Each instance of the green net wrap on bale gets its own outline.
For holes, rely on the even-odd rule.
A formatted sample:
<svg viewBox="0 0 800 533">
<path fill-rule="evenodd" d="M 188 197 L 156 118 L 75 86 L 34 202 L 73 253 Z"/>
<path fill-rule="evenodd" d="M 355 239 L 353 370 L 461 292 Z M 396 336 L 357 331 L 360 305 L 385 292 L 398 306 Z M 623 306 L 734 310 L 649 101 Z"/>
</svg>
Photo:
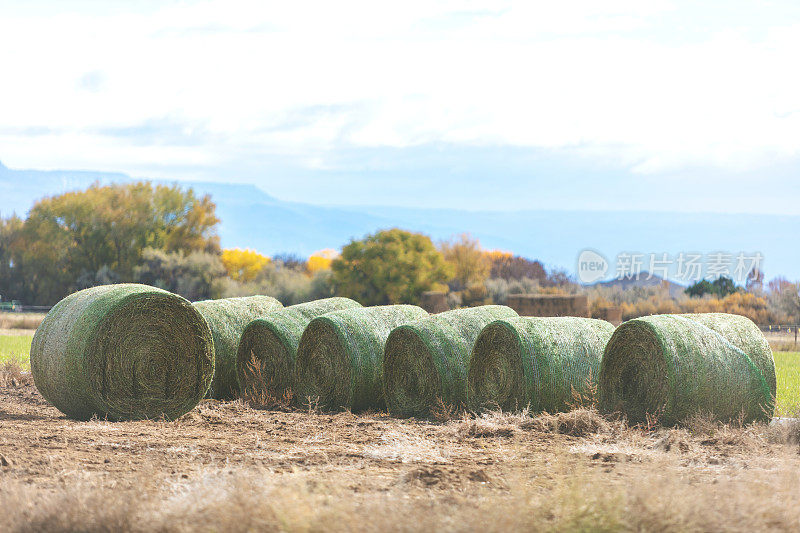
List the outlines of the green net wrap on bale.
<svg viewBox="0 0 800 533">
<path fill-rule="evenodd" d="M 440 406 L 465 407 L 467 398 L 467 374 L 470 356 L 475 342 L 482 329 L 488 324 L 496 320 L 519 316 L 510 307 L 493 305 L 443 312 L 394 329 L 386 342 L 383 365 L 384 393 L 389 411 L 396 416 L 423 416 Z"/>
<path fill-rule="evenodd" d="M 270 313 L 249 323 L 244 331 L 237 353 L 236 369 L 240 393 L 243 397 L 261 400 L 290 398 L 294 391 L 294 376 L 296 355 L 301 336 L 307 325 L 312 319 L 333 311 L 362 307 L 359 303 L 348 298 L 334 297 L 290 306 Z"/>
<path fill-rule="evenodd" d="M 775 373 L 771 349 L 759 329 L 746 318 L 735 315 L 713 314 L 699 315 L 658 315 L 628 321 L 618 328 L 607 345 L 599 379 L 600 406 L 602 410 L 622 412 L 635 424 L 650 419 L 668 425 L 674 425 L 699 412 L 711 415 L 722 421 L 739 420 L 745 422 L 770 420 L 774 409 Z"/>
<path fill-rule="evenodd" d="M 195 407 L 208 390 L 214 372 L 214 355 L 211 331 L 203 318 L 186 299 L 157 288 L 135 284 L 121 284 L 95 287 L 77 292 L 65 298 L 53 307 L 35 333 L 30 354 L 31 368 L 36 387 L 47 400 L 69 417 L 85 420 L 95 416 L 114 420 L 127 419 L 177 418 Z"/>
<path fill-rule="evenodd" d="M 596 385 L 603 351 L 614 330 L 614 326 L 605 321 L 578 317 L 520 317 L 496 321 L 484 327 L 477 340 L 471 357 L 468 375 L 468 398 L 470 407 L 474 409 L 497 408 L 515 410 L 530 407 L 533 412 L 561 412 L 569 409 L 571 405 L 591 394 Z"/>
<path fill-rule="evenodd" d="M 745 316 L 725 313 L 699 313 L 697 314 L 685 314 L 679 315 L 693 320 L 702 324 L 720 334 L 727 340 L 744 352 L 762 373 L 770 390 L 771 397 L 776 398 L 776 372 L 773 354 L 768 342 L 764 335 L 756 324 Z"/>
<path fill-rule="evenodd" d="M 409 305 L 389 305 L 336 311 L 314 319 L 309 324 L 302 335 L 297 353 L 296 370 L 297 395 L 301 403 L 307 403 L 309 398 L 321 408 L 332 409 L 350 408 L 355 411 L 370 408 L 382 408 L 384 404 L 382 389 L 382 362 L 386 340 L 393 328 L 425 318 L 429 314 L 420 307 Z"/>
<path fill-rule="evenodd" d="M 207 396 L 221 400 L 233 399 L 238 396 L 239 389 L 236 377 L 236 361 L 238 345 L 245 327 L 253 320 L 283 307 L 279 301 L 271 296 L 256 296 L 200 301 L 193 304 L 207 322 L 210 327 L 213 336 L 215 351 L 215 371 L 211 387 Z"/>
</svg>

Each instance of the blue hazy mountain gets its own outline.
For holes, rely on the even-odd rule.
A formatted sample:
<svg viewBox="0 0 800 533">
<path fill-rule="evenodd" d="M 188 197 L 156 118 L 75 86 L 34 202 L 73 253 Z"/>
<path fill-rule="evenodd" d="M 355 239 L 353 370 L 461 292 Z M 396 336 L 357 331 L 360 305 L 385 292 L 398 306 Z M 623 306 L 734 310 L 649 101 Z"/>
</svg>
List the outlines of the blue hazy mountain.
<svg viewBox="0 0 800 533">
<path fill-rule="evenodd" d="M 50 171 L 9 169 L 0 162 L 0 216 L 8 216 L 15 212 L 23 217 L 36 199 L 72 190 L 84 188 L 96 181 L 105 183 L 131 180 L 126 174 L 85 171 L 70 171 L 54 170 Z"/>
<path fill-rule="evenodd" d="M 382 228 L 399 227 L 426 233 L 435 239 L 443 239 L 457 233 L 468 232 L 480 239 L 484 247 L 503 249 L 573 271 L 579 250 L 591 248 L 605 255 L 612 265 L 618 253 L 659 253 L 700 252 L 761 253 L 764 257 L 763 267 L 768 278 L 782 274 L 794 280 L 800 278 L 800 248 L 796 244 L 800 216 L 775 215 L 622 211 L 565 211 L 561 210 L 471 211 L 452 209 L 415 209 L 386 206 L 323 206 L 278 200 L 254 185 L 200 182 L 180 182 L 180 186 L 193 187 L 196 192 L 210 194 L 218 206 L 217 211 L 222 221 L 219 231 L 223 247 L 249 247 L 270 255 L 290 251 L 304 256 L 326 247 L 338 248 L 350 240 Z M 87 187 L 94 182 L 105 183 L 131 181 L 125 174 L 82 171 L 55 171 L 11 170 L 0 165 L 0 215 L 5 216 L 15 212 L 23 217 L 37 198 Z"/>
</svg>

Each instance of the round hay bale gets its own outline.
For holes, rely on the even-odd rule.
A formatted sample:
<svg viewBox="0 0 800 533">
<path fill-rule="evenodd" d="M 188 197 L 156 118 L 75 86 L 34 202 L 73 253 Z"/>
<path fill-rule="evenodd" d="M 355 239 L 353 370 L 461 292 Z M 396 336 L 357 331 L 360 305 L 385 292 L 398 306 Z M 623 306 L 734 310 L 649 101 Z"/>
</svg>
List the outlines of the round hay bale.
<svg viewBox="0 0 800 533">
<path fill-rule="evenodd" d="M 422 416 L 430 414 L 432 409 L 441 406 L 460 408 L 466 407 L 467 393 L 467 374 L 470 356 L 474 344 L 483 327 L 495 320 L 519 316 L 514 310 L 505 306 L 490 305 L 485 306 L 447 311 L 392 330 L 386 342 L 383 362 L 384 392 L 389 412 L 397 416 Z"/>
<path fill-rule="evenodd" d="M 302 403 L 312 403 L 322 408 L 333 409 L 349 408 L 354 411 L 370 408 L 381 408 L 385 405 L 382 393 L 382 363 L 385 342 L 393 328 L 422 319 L 429 314 L 421 308 L 411 305 L 389 305 L 336 311 L 314 319 L 306 327 L 299 344 L 296 363 L 296 381 L 298 397 Z"/>
<path fill-rule="evenodd" d="M 770 389 L 771 397 L 776 398 L 776 374 L 774 357 L 769 343 L 760 329 L 754 322 L 745 316 L 725 313 L 699 313 L 679 315 L 700 323 L 720 334 L 737 347 L 746 353 L 752 362 L 756 365 L 763 375 Z"/>
<path fill-rule="evenodd" d="M 245 398 L 263 399 L 270 398 L 277 400 L 288 398 L 295 392 L 294 377 L 296 355 L 301 336 L 307 325 L 312 319 L 333 311 L 361 307 L 359 303 L 348 298 L 334 297 L 290 306 L 270 313 L 265 316 L 251 321 L 244 330 L 237 352 L 236 370 L 240 394 Z"/>
<path fill-rule="evenodd" d="M 747 422 L 770 419 L 775 408 L 771 384 L 775 382 L 774 365 L 766 362 L 773 358 L 768 344 L 751 337 L 763 337 L 762 333 L 736 316 L 719 314 L 711 317 L 700 315 L 657 315 L 628 321 L 617 328 L 606 348 L 599 378 L 600 405 L 602 410 L 622 412 L 634 423 L 657 421 L 666 425 L 674 425 L 699 412 L 710 415 L 721 421 L 740 420 Z M 736 341 L 739 347 L 728 339 Z"/>
<path fill-rule="evenodd" d="M 237 397 L 239 388 L 236 377 L 236 359 L 238 346 L 245 327 L 253 320 L 283 307 L 281 303 L 273 297 L 256 295 L 256 296 L 199 301 L 193 304 L 207 322 L 213 335 L 215 354 L 215 371 L 211 387 L 208 392 L 208 396 L 220 400 L 228 400 Z"/>
<path fill-rule="evenodd" d="M 140 284 L 121 284 L 95 287 L 77 292 L 61 300 L 47 315 L 35 333 L 30 353 L 31 369 L 35 384 L 44 398 L 69 417 L 84 420 L 96 416 L 114 420 L 129 419 L 177 418 L 195 407 L 208 390 L 214 372 L 214 356 L 212 335 L 206 322 L 187 300 L 166 291 Z"/>
<path fill-rule="evenodd" d="M 529 406 L 533 412 L 561 412 L 569 409 L 579 396 L 591 395 L 596 385 L 603 351 L 614 330 L 614 326 L 605 321 L 580 317 L 521 317 L 494 321 L 482 330 L 475 344 L 470 362 L 468 376 L 468 399 L 472 409 L 499 408 L 506 410 L 517 410 Z"/>
</svg>

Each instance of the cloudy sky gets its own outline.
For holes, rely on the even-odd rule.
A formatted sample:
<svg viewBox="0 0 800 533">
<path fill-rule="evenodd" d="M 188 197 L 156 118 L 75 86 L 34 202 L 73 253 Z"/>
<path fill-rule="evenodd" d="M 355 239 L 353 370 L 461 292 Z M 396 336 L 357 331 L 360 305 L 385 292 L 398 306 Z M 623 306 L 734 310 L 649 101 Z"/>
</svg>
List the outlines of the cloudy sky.
<svg viewBox="0 0 800 533">
<path fill-rule="evenodd" d="M 460 207 L 471 209 L 646 209 L 800 214 L 800 4 L 796 0 L 691 2 L 625 0 L 503 1 L 304 2 L 226 1 L 26 1 L 0 3 L 0 161 L 12 168 L 109 170 L 144 177 L 254 183 L 279 198 L 314 203 Z"/>
</svg>

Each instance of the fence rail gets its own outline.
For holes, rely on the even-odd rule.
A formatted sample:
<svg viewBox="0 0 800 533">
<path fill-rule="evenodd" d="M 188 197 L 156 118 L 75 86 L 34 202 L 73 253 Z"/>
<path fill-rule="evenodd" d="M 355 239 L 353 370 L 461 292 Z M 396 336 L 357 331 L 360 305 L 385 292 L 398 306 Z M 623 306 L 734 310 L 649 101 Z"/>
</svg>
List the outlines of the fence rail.
<svg viewBox="0 0 800 533">
<path fill-rule="evenodd" d="M 800 330 L 800 325 L 796 324 L 768 324 L 759 326 L 762 331 L 773 346 L 774 349 L 777 345 L 785 349 L 791 343 L 792 349 L 797 351 L 798 345 L 798 330 Z"/>
<path fill-rule="evenodd" d="M 800 329 L 800 325 L 796 324 L 767 324 L 765 325 L 759 325 L 760 329 L 765 332 L 777 332 L 796 333 Z"/>
<path fill-rule="evenodd" d="M 52 309 L 52 306 L 45 306 L 23 305 L 16 303 L 6 302 L 2 302 L 0 305 L 0 313 L 15 313 L 32 312 L 45 313 Z"/>
</svg>

